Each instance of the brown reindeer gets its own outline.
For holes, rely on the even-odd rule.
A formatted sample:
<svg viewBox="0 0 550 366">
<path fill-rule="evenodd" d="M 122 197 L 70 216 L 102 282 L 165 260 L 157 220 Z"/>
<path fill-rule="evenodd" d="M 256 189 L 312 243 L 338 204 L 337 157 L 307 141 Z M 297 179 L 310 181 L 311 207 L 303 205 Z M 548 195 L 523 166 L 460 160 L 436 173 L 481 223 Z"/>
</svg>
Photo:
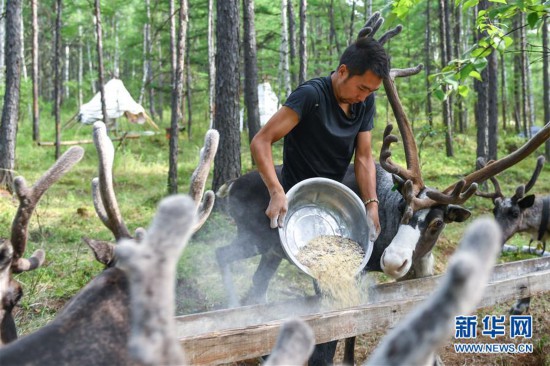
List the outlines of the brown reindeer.
<svg viewBox="0 0 550 366">
<path fill-rule="evenodd" d="M 32 187 L 28 187 L 24 177 L 16 177 L 14 182 L 15 186 L 15 192 L 19 200 L 19 206 L 12 223 L 10 239 L 0 239 L 0 347 L 4 344 L 11 342 L 17 338 L 17 333 L 12 311 L 19 301 L 23 294 L 22 286 L 13 278 L 13 274 L 36 269 L 44 263 L 46 253 L 41 249 L 35 251 L 30 258 L 23 258 L 28 240 L 28 225 L 35 208 L 46 191 L 76 164 L 80 161 L 84 153 L 83 149 L 79 147 L 72 147 L 63 154 L 54 164 Z"/>
<path fill-rule="evenodd" d="M 144 277 L 145 272 L 129 274 L 122 268 L 134 270 L 128 247 L 134 245 L 139 257 L 153 256 L 153 252 L 147 253 L 143 243 L 162 242 L 166 236 L 172 237 L 172 230 L 179 231 L 178 237 L 185 237 L 180 224 L 164 227 L 170 220 L 165 214 L 162 219 L 156 219 L 149 233 L 142 229 L 137 229 L 135 239 L 131 238 L 128 230 L 122 220 L 114 192 L 112 178 L 112 164 L 114 157 L 114 150 L 103 123 L 97 121 L 93 128 L 94 138 L 99 157 L 99 177 L 93 181 L 94 205 L 101 220 L 110 230 L 116 239 L 125 244 L 119 250 L 111 243 L 87 239 L 98 260 L 106 264 L 107 268 L 96 277 L 66 304 L 53 321 L 44 327 L 0 349 L 0 365 L 48 365 L 71 364 L 103 365 L 107 364 L 120 365 L 132 364 L 136 362 L 131 356 L 127 345 L 130 339 L 131 328 L 148 330 L 147 324 L 138 324 L 142 320 L 137 319 L 137 324 L 131 327 L 130 310 L 130 298 L 142 291 L 131 287 L 132 276 Z M 217 149 L 219 134 L 212 129 L 206 135 L 205 146 L 201 152 L 201 162 L 193 175 L 190 192 L 198 219 L 192 223 L 191 232 L 196 231 L 206 219 L 214 202 L 214 195 L 211 191 L 204 193 L 204 201 L 200 203 L 210 166 Z M 157 282 L 158 288 L 147 284 L 148 292 L 162 297 L 166 296 L 166 285 Z M 138 355 L 138 363 L 149 364 L 147 353 Z M 152 280 L 166 278 L 167 274 L 148 273 Z M 155 263 L 166 262 L 168 258 L 161 255 Z M 176 358 L 182 356 L 176 352 L 169 352 L 168 356 Z M 155 349 L 174 349 L 162 342 L 163 346 Z M 188 204 L 183 208 L 173 208 L 177 211 L 187 211 Z M 165 322 L 168 316 L 165 311 L 161 317 Z M 163 251 L 164 245 L 160 245 L 155 252 Z M 143 310 L 135 310 L 134 313 L 143 314 Z M 117 264 L 120 251 L 121 264 Z M 168 216 L 174 210 L 168 209 Z"/>
</svg>

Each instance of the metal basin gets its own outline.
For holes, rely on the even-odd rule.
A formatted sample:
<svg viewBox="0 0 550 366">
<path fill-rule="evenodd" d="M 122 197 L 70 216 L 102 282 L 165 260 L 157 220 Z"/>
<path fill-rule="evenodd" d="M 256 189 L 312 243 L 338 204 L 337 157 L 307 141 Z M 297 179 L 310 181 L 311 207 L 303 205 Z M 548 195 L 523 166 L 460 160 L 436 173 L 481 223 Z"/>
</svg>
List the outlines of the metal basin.
<svg viewBox="0 0 550 366">
<path fill-rule="evenodd" d="M 335 235 L 351 239 L 359 243 L 365 251 L 365 256 L 357 272 L 358 273 L 364 269 L 372 253 L 373 243 L 368 240 L 368 233 L 366 211 L 361 199 L 350 189 L 344 185 L 334 180 L 323 178 L 310 178 L 295 185 L 287 192 L 288 210 L 282 228 L 279 228 L 279 235 L 282 246 L 289 260 L 309 276 L 313 277 L 308 267 L 298 261 L 296 255 L 302 247 L 306 245 L 311 239 L 321 235 Z"/>
</svg>

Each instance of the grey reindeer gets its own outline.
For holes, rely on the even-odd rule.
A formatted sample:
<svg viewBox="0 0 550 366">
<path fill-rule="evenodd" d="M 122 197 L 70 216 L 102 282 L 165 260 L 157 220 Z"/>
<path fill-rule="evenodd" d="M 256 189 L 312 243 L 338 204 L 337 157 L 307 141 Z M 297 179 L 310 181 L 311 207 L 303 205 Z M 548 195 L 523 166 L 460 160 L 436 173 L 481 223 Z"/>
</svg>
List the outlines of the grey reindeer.
<svg viewBox="0 0 550 366">
<path fill-rule="evenodd" d="M 366 267 L 366 271 L 382 271 L 393 278 L 417 278 L 433 275 L 433 260 L 432 249 L 447 223 L 464 222 L 472 213 L 460 205 L 467 201 L 476 191 L 478 184 L 514 165 L 526 157 L 550 137 L 550 123 L 518 150 L 483 168 L 473 172 L 441 191 L 426 186 L 422 178 L 418 152 L 411 126 L 400 101 L 394 82 L 395 77 L 411 76 L 422 70 L 420 65 L 409 69 L 391 69 L 390 77 L 383 80 L 384 88 L 393 111 L 403 142 L 406 164 L 406 169 L 391 161 L 390 145 L 399 139 L 391 134 L 392 126 L 388 125 L 384 132 L 384 139 L 380 154 L 380 164 L 376 165 L 377 196 L 379 200 L 379 217 L 382 230 L 374 245 L 372 254 Z M 252 284 L 241 303 L 248 304 L 265 302 L 269 283 L 285 255 L 280 243 L 277 230 L 270 229 L 269 220 L 264 212 L 269 202 L 269 194 L 258 172 L 253 171 L 227 183 L 218 190 L 217 196 L 227 198 L 229 211 L 237 226 L 237 235 L 229 245 L 216 249 L 216 255 L 230 307 L 240 305 L 233 283 L 231 268 L 233 262 L 260 255 L 260 262 L 252 278 Z M 358 35 L 372 37 L 384 22 L 377 11 L 366 23 Z M 359 195 L 353 166 L 350 166 L 342 182 Z M 345 362 L 353 364 L 353 338 L 346 341 Z M 399 33 L 403 27 L 399 26 L 380 37 L 379 42 L 383 43 Z M 280 166 L 276 170 L 280 180 Z"/>
<path fill-rule="evenodd" d="M 478 191 L 476 195 L 486 198 L 491 198 L 494 205 L 493 215 L 503 231 L 503 245 L 512 237 L 518 233 L 524 232 L 530 234 L 531 238 L 528 247 L 528 251 L 531 252 L 531 245 L 533 241 L 538 241 L 542 244 L 539 254 L 545 254 L 546 248 L 546 241 L 550 236 L 550 196 L 544 196 L 531 194 L 526 195 L 534 186 L 542 170 L 545 160 L 544 156 L 540 155 L 537 159 L 536 165 L 532 175 L 527 184 L 518 186 L 513 196 L 507 198 L 502 192 L 501 187 L 496 177 L 491 177 L 491 181 L 494 187 L 494 192 L 488 192 Z M 524 313 L 529 310 L 531 298 L 527 297 L 518 300 L 511 308 L 510 313 L 515 315 Z M 485 164 L 481 158 L 477 164 L 484 166 L 492 163 Z"/>
<path fill-rule="evenodd" d="M 437 287 L 427 300 L 422 303 L 401 319 L 383 338 L 364 364 L 366 366 L 436 365 L 442 361 L 436 356 L 437 350 L 449 339 L 453 332 L 456 316 L 466 315 L 474 312 L 481 299 L 500 250 L 502 232 L 494 219 L 480 218 L 469 225 L 457 249 L 450 259 L 447 270 Z M 286 363 L 273 363 L 274 365 L 293 364 L 302 364 L 311 351 L 310 344 L 314 342 L 314 336 L 310 327 L 305 322 L 288 321 L 284 325 L 271 357 L 276 355 L 278 359 L 284 359 Z M 294 347 L 279 345 L 283 331 L 293 335 L 294 339 L 300 340 L 293 343 Z"/>
<path fill-rule="evenodd" d="M 0 365 L 49 365 L 72 364 L 103 365 L 107 364 L 122 365 L 135 363 L 130 354 L 127 346 L 131 332 L 130 304 L 132 276 L 120 267 L 127 268 L 131 266 L 123 259 L 119 266 L 118 253 L 112 243 L 87 239 L 97 259 L 106 265 L 105 269 L 68 302 L 65 306 L 49 324 L 30 334 L 0 348 Z M 113 234 L 116 240 L 125 242 L 132 241 L 136 245 L 140 246 L 143 240 L 148 240 L 148 233 L 143 229 L 137 229 L 135 239 L 130 236 L 127 228 L 122 219 L 114 191 L 112 170 L 114 157 L 114 148 L 106 133 L 105 125 L 101 122 L 96 122 L 93 127 L 94 140 L 99 158 L 99 177 L 93 181 L 94 204 L 98 215 L 103 223 Z M 198 218 L 194 222 L 191 232 L 196 232 L 205 221 L 212 208 L 215 196 L 212 191 L 205 192 L 203 199 L 204 186 L 218 145 L 219 135 L 217 131 L 209 130 L 205 137 L 205 146 L 201 151 L 200 162 L 192 178 L 190 192 Z M 154 289 L 153 293 L 166 296 L 160 289 Z M 147 324 L 135 325 L 146 330 Z M 140 356 L 145 364 L 147 356 Z M 178 358 L 178 353 L 170 354 Z M 151 273 L 147 276 L 152 276 L 154 281 L 155 276 Z M 126 254 L 128 249 L 121 249 Z M 156 226 L 162 225 L 162 220 Z"/>
</svg>

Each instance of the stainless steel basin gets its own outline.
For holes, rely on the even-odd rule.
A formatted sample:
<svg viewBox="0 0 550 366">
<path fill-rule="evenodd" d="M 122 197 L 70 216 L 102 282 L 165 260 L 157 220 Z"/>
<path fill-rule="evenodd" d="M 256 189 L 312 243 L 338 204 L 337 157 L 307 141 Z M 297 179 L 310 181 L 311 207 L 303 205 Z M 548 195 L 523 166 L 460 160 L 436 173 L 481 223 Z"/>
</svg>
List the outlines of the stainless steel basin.
<svg viewBox="0 0 550 366">
<path fill-rule="evenodd" d="M 287 192 L 288 204 L 288 211 L 282 227 L 278 229 L 282 246 L 289 260 L 305 273 L 313 277 L 308 268 L 297 260 L 296 255 L 301 247 L 305 246 L 311 239 L 321 235 L 336 235 L 351 239 L 359 243 L 365 251 L 365 256 L 360 266 L 357 270 L 358 273 L 364 269 L 372 253 L 373 243 L 368 240 L 368 233 L 366 211 L 361 199 L 350 189 L 344 185 L 334 180 L 323 178 L 311 178 L 298 183 Z"/>
</svg>

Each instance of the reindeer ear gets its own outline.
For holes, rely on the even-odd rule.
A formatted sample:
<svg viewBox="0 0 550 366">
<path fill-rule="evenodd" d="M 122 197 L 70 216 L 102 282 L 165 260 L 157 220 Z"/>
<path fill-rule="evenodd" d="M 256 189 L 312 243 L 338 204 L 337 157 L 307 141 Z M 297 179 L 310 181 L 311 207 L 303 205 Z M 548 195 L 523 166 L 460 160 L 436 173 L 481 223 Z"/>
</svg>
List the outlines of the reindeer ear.
<svg viewBox="0 0 550 366">
<path fill-rule="evenodd" d="M 109 267 L 112 263 L 114 256 L 114 251 L 115 245 L 111 243 L 105 241 L 101 241 L 83 237 L 82 239 L 92 250 L 97 261 Z"/>
<path fill-rule="evenodd" d="M 449 204 L 446 209 L 445 213 L 444 220 L 446 223 L 457 222 L 463 222 L 469 218 L 472 212 L 468 210 L 461 206 Z"/>
<path fill-rule="evenodd" d="M 535 195 L 528 195 L 524 197 L 517 202 L 521 210 L 522 209 L 523 210 L 532 206 L 534 206 L 533 205 L 535 201 Z"/>
</svg>

